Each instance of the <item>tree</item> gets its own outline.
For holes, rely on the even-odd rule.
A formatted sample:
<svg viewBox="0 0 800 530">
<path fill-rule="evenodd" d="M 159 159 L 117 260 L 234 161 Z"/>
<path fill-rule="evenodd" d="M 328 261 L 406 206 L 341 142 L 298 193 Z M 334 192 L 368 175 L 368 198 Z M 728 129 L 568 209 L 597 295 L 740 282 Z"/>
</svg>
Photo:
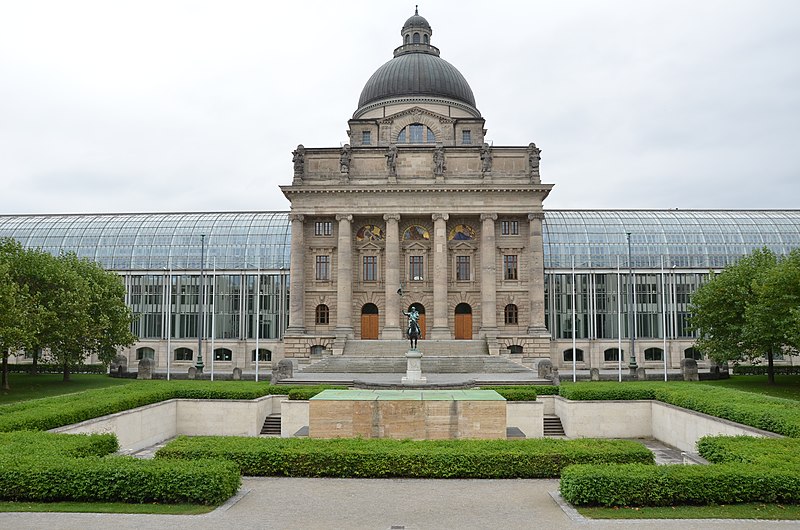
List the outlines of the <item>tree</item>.
<svg viewBox="0 0 800 530">
<path fill-rule="evenodd" d="M 37 322 L 33 315 L 31 300 L 26 289 L 14 282 L 10 273 L 11 261 L 4 254 L 0 254 L 0 309 L 0 352 L 2 356 L 2 372 L 0 384 L 3 390 L 10 390 L 8 375 L 8 359 L 11 354 L 27 347 L 33 341 L 37 328 Z"/>
<path fill-rule="evenodd" d="M 742 258 L 699 288 L 692 297 L 692 325 L 700 334 L 696 347 L 718 362 L 729 361 L 745 361 L 758 362 L 766 356 L 768 366 L 768 383 L 774 385 L 774 372 L 773 363 L 775 354 L 796 351 L 800 345 L 800 253 L 797 249 L 789 255 L 780 259 L 766 247 Z"/>
</svg>

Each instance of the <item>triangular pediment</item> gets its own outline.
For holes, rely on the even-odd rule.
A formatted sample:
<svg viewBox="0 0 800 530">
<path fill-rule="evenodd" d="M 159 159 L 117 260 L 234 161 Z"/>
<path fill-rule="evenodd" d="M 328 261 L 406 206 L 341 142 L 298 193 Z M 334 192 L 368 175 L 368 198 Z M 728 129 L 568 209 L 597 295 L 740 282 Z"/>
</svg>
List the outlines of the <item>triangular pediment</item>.
<svg viewBox="0 0 800 530">
<path fill-rule="evenodd" d="M 452 250 L 474 250 L 478 247 L 475 242 L 463 241 L 462 239 L 457 241 L 452 241 L 450 245 L 449 245 Z"/>
<path fill-rule="evenodd" d="M 413 241 L 415 242 L 408 243 L 405 247 L 406 249 L 411 250 L 427 250 L 428 246 L 423 243 L 418 241 Z"/>
<path fill-rule="evenodd" d="M 377 243 L 374 241 L 369 241 L 358 247 L 360 251 L 378 251 L 382 249 L 382 246 Z"/>
</svg>

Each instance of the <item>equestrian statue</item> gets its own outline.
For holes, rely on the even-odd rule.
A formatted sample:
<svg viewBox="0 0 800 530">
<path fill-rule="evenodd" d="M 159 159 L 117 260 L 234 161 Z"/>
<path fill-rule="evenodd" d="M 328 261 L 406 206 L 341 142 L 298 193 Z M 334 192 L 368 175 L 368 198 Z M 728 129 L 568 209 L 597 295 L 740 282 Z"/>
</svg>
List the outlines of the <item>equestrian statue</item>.
<svg viewBox="0 0 800 530">
<path fill-rule="evenodd" d="M 409 312 L 402 311 L 403 315 L 408 317 L 407 335 L 410 341 L 411 349 L 416 350 L 417 346 L 417 341 L 421 334 L 420 328 L 418 323 L 420 315 L 416 307 L 412 305 Z"/>
</svg>

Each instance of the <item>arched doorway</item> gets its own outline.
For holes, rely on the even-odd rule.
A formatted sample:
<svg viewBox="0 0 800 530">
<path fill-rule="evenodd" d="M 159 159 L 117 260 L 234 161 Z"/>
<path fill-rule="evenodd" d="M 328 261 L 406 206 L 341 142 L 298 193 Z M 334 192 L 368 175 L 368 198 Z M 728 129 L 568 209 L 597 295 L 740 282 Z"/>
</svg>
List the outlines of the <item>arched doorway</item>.
<svg viewBox="0 0 800 530">
<path fill-rule="evenodd" d="M 377 306 L 372 303 L 366 303 L 361 310 L 361 340 L 378 340 L 379 318 L 379 311 Z"/>
<path fill-rule="evenodd" d="M 416 308 L 419 314 L 419 318 L 418 322 L 420 329 L 420 339 L 426 339 L 426 332 L 425 307 L 420 303 L 416 302 L 411 304 L 410 304 L 406 311 L 410 312 L 412 306 Z"/>
<path fill-rule="evenodd" d="M 472 340 L 472 314 L 471 305 L 464 303 L 460 303 L 455 308 L 455 340 Z"/>
</svg>

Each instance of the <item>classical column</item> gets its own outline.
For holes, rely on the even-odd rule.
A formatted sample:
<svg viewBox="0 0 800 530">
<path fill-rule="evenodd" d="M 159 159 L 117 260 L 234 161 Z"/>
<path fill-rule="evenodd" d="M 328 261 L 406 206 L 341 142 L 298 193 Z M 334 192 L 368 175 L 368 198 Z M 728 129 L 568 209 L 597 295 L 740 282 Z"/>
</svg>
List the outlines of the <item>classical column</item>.
<svg viewBox="0 0 800 530">
<path fill-rule="evenodd" d="M 402 339 L 402 334 L 399 324 L 399 316 L 401 308 L 399 304 L 399 297 L 396 290 L 400 288 L 400 267 L 399 214 L 386 214 L 382 217 L 386 222 L 385 271 L 384 275 L 385 291 L 384 328 L 382 334 L 382 339 Z"/>
<path fill-rule="evenodd" d="M 530 320 L 527 332 L 531 335 L 544 335 L 548 334 L 545 323 L 544 282 L 543 251 L 542 222 L 545 215 L 541 212 L 529 214 L 529 267 L 528 276 L 530 311 Z"/>
<path fill-rule="evenodd" d="M 495 338 L 497 333 L 497 307 L 496 284 L 497 280 L 496 267 L 496 255 L 495 222 L 498 214 L 481 214 L 480 218 L 482 223 L 481 234 L 481 329 L 481 335 L 488 338 Z"/>
<path fill-rule="evenodd" d="M 446 340 L 452 338 L 448 323 L 447 274 L 448 270 L 447 259 L 447 221 L 450 215 L 437 213 L 431 216 L 434 222 L 433 255 L 433 327 L 431 333 L 431 339 Z"/>
<path fill-rule="evenodd" d="M 352 284 L 353 280 L 352 261 L 352 230 L 351 223 L 354 216 L 350 215 L 338 214 L 335 219 L 339 222 L 338 231 L 337 256 L 337 324 L 335 330 L 337 338 L 352 338 L 353 334 L 352 317 Z"/>
<path fill-rule="evenodd" d="M 304 311 L 305 307 L 304 300 L 305 286 L 304 277 L 305 255 L 303 214 L 288 214 L 291 222 L 291 246 L 290 269 L 289 325 L 286 331 L 286 335 L 305 334 Z"/>
</svg>

